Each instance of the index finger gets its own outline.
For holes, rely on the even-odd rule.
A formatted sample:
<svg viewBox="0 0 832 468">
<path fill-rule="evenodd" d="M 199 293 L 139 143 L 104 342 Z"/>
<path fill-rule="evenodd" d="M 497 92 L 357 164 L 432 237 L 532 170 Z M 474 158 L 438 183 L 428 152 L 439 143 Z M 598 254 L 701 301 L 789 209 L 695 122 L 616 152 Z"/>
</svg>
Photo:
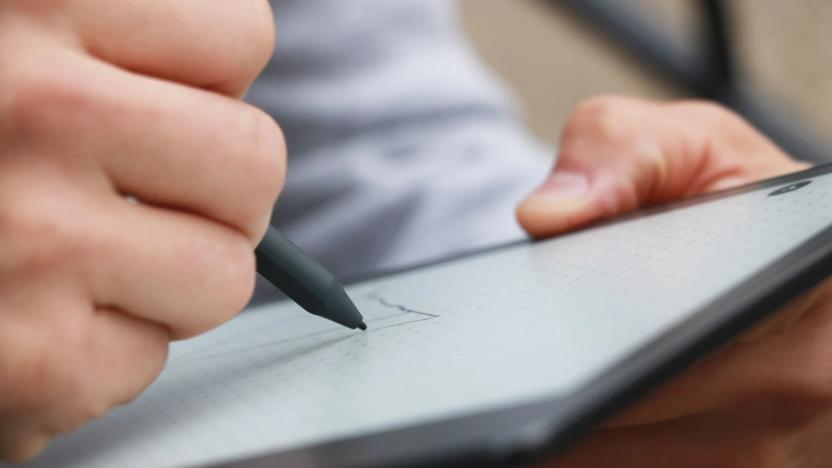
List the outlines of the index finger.
<svg viewBox="0 0 832 468">
<path fill-rule="evenodd" d="M 119 0 L 79 0 L 64 3 L 83 45 L 89 53 L 106 61 L 129 70 L 220 92 L 234 96 L 241 96 L 269 60 L 274 46 L 274 23 L 268 0 Z"/>
</svg>

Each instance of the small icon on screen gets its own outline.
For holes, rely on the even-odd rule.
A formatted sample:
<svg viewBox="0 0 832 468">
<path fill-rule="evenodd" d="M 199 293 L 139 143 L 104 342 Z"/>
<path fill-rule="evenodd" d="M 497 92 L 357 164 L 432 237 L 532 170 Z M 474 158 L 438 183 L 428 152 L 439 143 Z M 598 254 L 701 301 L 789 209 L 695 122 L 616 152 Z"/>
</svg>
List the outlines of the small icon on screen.
<svg viewBox="0 0 832 468">
<path fill-rule="evenodd" d="M 804 181 L 796 182 L 785 186 L 778 189 L 768 194 L 768 196 L 774 196 L 781 195 L 795 191 L 810 184 L 811 184 L 812 180 L 806 180 Z"/>
</svg>

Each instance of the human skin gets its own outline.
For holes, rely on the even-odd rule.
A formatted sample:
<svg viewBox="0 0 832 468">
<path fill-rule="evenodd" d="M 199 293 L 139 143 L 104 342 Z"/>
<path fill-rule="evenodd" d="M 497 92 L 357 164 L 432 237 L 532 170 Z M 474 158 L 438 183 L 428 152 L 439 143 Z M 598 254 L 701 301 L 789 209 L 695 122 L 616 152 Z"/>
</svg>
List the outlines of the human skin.
<svg viewBox="0 0 832 468">
<path fill-rule="evenodd" d="M 819 468 L 832 466 L 832 347 L 832 283 L 827 281 L 743 336 L 702 361 L 611 420 L 589 432 L 571 451 L 543 465 L 561 468 L 661 468 L 742 467 L 765 468 Z M 518 207 L 518 219 L 533 237 L 546 237 L 644 206 L 664 202 L 808 168 L 808 164 L 793 160 L 736 115 L 711 103 L 693 102 L 656 103 L 607 95 L 589 100 L 575 108 L 563 131 L 557 166 L 547 182 Z"/>
<path fill-rule="evenodd" d="M 231 318 L 248 300 L 255 280 L 252 250 L 262 236 L 284 175 L 285 146 L 278 127 L 266 114 L 238 100 L 270 57 L 273 44 L 273 20 L 266 0 L 3 0 L 0 4 L 0 458 L 17 461 L 33 457 L 58 433 L 69 431 L 138 394 L 160 373 L 170 341 L 203 332 Z M 823 286 L 595 431 L 554 466 L 570 467 L 735 466 L 812 468 L 831 465 L 827 442 L 832 429 L 831 288 Z M 704 103 L 657 104 L 622 98 L 597 98 L 577 108 L 564 133 L 558 170 L 543 190 L 519 206 L 518 217 L 533 236 L 547 236 L 635 208 L 803 168 L 731 113 Z"/>
<path fill-rule="evenodd" d="M 169 341 L 199 334 L 230 319 L 247 303 L 253 289 L 255 274 L 253 249 L 263 234 L 284 177 L 285 147 L 280 129 L 269 116 L 239 99 L 270 58 L 274 40 L 273 21 L 267 0 L 4 0 L 0 2 L 0 459 L 22 462 L 42 450 L 54 434 L 70 431 L 114 406 L 131 400 L 158 375 L 166 358 Z"/>
</svg>

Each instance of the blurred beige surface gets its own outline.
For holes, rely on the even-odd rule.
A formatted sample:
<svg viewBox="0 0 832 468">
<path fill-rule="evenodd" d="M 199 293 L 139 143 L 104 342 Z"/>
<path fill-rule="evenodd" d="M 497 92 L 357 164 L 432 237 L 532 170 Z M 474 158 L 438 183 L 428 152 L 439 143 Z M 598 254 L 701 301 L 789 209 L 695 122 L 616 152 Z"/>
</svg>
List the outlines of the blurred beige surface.
<svg viewBox="0 0 832 468">
<path fill-rule="evenodd" d="M 461 0 L 463 23 L 486 62 L 509 82 L 522 99 L 530 128 L 547 142 L 556 143 L 559 129 L 571 108 L 579 101 L 593 95 L 605 93 L 619 93 L 657 99 L 666 99 L 682 96 L 679 92 L 634 63 L 610 44 L 560 9 L 552 7 L 542 0 Z M 832 3 L 827 0 L 798 0 L 794 2 L 771 0 L 735 0 L 733 5 L 736 21 L 734 30 L 738 59 L 744 82 L 762 98 L 779 109 L 789 109 L 802 125 L 813 128 L 816 134 L 832 143 L 832 105 Z M 694 41 L 697 19 L 690 0 L 622 0 L 640 8 L 669 30 L 678 41 Z"/>
</svg>

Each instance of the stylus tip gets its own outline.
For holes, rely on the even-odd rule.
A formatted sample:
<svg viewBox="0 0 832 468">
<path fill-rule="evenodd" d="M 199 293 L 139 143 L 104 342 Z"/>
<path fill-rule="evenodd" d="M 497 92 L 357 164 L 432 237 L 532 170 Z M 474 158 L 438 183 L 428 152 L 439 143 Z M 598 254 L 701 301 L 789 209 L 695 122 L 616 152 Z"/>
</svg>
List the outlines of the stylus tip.
<svg viewBox="0 0 832 468">
<path fill-rule="evenodd" d="M 367 326 L 363 321 L 358 327 L 360 330 L 365 331 L 367 330 Z"/>
</svg>

